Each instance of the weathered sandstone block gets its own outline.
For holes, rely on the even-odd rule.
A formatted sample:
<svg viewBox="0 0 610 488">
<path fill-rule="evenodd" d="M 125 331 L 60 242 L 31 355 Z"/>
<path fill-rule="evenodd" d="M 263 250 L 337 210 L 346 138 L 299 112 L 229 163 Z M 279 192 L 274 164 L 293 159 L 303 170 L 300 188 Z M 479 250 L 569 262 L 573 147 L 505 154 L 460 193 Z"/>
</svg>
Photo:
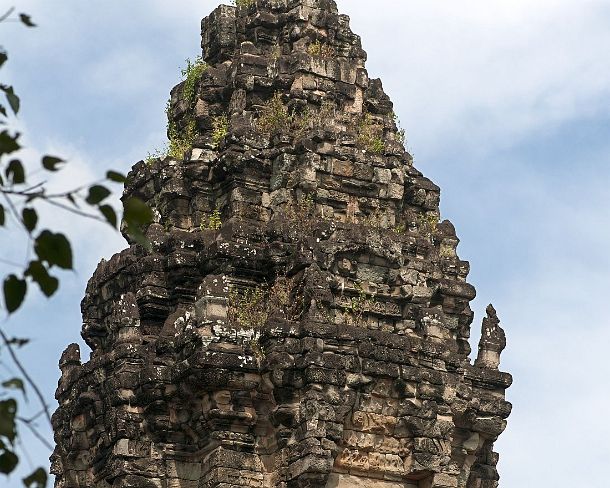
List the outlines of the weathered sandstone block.
<svg viewBox="0 0 610 488">
<path fill-rule="evenodd" d="M 497 488 L 495 441 L 504 429 L 512 407 L 503 395 L 513 379 L 498 369 L 506 341 L 494 308 L 489 306 L 476 362 L 469 360 L 474 288 L 466 282 L 470 266 L 457 255 L 458 240 L 452 223 L 440 220 L 438 187 L 414 168 L 380 81 L 368 79 L 361 42 L 332 0 L 258 0 L 247 6 L 218 8 L 202 22 L 203 73 L 173 88 L 169 110 L 170 136 L 185 153 L 135 164 L 124 195 L 141 197 L 155 209 L 156 221 L 145 230 L 151 249 L 133 244 L 99 265 L 82 300 L 83 337 L 93 352 L 86 362 L 76 345 L 69 346 L 62 358 L 54 422 L 57 447 L 52 458 L 57 488 L 306 488 Z"/>
</svg>

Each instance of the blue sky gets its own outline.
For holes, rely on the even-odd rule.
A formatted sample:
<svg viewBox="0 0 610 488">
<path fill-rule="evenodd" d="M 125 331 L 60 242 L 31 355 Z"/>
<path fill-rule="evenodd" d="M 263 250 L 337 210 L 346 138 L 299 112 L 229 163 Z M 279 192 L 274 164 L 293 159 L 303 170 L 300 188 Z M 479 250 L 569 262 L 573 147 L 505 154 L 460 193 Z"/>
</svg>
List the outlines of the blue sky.
<svg viewBox="0 0 610 488">
<path fill-rule="evenodd" d="M 477 287 L 475 337 L 486 304 L 493 301 L 508 335 L 508 345 L 501 368 L 514 374 L 516 382 L 507 394 L 514 407 L 508 428 L 497 444 L 503 488 L 531 486 L 608 486 L 604 471 L 610 425 L 604 413 L 610 400 L 608 350 L 610 346 L 609 302 L 606 289 L 610 280 L 609 240 L 610 173 L 610 0 L 451 0 L 375 0 L 339 0 L 340 9 L 351 16 L 353 29 L 362 36 L 371 77 L 381 77 L 401 119 L 417 167 L 442 187 L 442 216 L 453 221 L 461 240 L 459 256 L 472 262 L 471 282 Z M 29 141 L 29 158 L 52 151 L 71 160 L 64 176 L 77 183 L 91 180 L 109 168 L 124 170 L 164 142 L 164 104 L 186 58 L 199 54 L 199 23 L 217 4 L 207 0 L 62 1 L 20 0 L 18 9 L 30 13 L 40 26 L 33 30 L 4 24 L 2 40 L 11 57 L 4 74 L 24 98 L 20 122 Z M 65 345 L 79 340 L 80 324 L 79 304 L 86 282 L 100 258 L 123 248 L 121 238 L 102 225 L 77 221 L 59 213 L 46 216 L 72 235 L 75 244 L 77 272 L 63 274 L 61 294 L 50 301 L 34 295 L 25 309 L 3 325 L 13 333 L 37 337 L 24 353 L 24 357 L 51 400 L 58 377 L 57 361 Z M 20 260 L 21 243 L 0 235 L 2 253 Z M 25 445 L 34 461 L 48 454 L 27 436 Z M 8 486 L 21 486 L 15 476 Z"/>
</svg>

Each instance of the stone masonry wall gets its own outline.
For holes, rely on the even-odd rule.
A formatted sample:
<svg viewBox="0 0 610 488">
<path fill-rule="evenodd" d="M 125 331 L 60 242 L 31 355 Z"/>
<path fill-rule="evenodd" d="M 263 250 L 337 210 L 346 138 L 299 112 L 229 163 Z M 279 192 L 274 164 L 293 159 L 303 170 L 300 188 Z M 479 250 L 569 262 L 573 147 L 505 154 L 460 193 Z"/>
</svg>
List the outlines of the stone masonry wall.
<svg viewBox="0 0 610 488">
<path fill-rule="evenodd" d="M 134 243 L 97 267 L 82 303 L 83 337 L 93 352 L 83 363 L 77 345 L 70 345 L 62 356 L 54 426 L 57 446 L 51 460 L 57 488 L 232 488 L 243 487 L 494 488 L 499 486 L 494 442 L 504 429 L 512 407 L 504 398 L 512 376 L 497 369 L 506 340 L 493 306 L 488 308 L 476 362 L 469 362 L 473 288 L 466 280 L 470 265 L 456 255 L 458 240 L 452 223 L 439 220 L 439 188 L 414 168 L 380 81 L 368 78 L 362 44 L 332 0 L 259 0 L 243 7 L 220 6 L 202 22 L 203 75 L 196 80 L 194 99 L 183 82 L 171 91 L 170 124 L 178 133 L 196 132 L 182 158 L 166 157 L 134 165 L 124 196 L 140 196 L 155 209 L 155 222 L 145 231 L 152 244 L 150 251 Z"/>
</svg>

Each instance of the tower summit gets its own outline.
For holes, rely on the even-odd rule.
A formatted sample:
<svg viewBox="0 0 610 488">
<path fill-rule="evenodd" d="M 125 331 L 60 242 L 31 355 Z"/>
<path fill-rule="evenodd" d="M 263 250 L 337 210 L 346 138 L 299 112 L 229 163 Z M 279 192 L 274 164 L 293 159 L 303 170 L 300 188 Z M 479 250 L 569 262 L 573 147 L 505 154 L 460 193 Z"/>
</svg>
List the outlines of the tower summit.
<svg viewBox="0 0 610 488">
<path fill-rule="evenodd" d="M 511 406 L 504 398 L 512 376 L 497 370 L 506 341 L 494 308 L 489 306 L 477 360 L 471 364 L 469 342 L 474 288 L 466 282 L 470 265 L 455 253 L 459 241 L 451 222 L 440 220 L 438 187 L 414 168 L 390 101 L 379 80 L 368 78 L 362 44 L 332 0 L 241 0 L 238 7 L 220 6 L 202 22 L 202 58 L 188 64 L 184 81 L 172 90 L 167 112 L 169 145 L 163 155 L 135 164 L 124 196 L 142 197 L 155 211 L 155 221 L 145 230 L 151 249 L 135 244 L 98 265 L 82 301 L 83 337 L 93 352 L 82 364 L 77 345 L 70 345 L 62 357 L 54 423 L 57 446 L 51 460 L 57 488 L 356 488 L 497 488 L 499 480 L 493 443 L 505 428 Z"/>
</svg>

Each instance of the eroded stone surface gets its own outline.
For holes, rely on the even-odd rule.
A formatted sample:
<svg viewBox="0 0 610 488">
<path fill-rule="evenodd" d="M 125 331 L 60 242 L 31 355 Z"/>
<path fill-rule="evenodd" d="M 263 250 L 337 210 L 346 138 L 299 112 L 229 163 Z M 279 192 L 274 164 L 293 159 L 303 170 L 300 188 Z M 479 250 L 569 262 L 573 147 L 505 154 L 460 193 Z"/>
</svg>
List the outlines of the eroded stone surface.
<svg viewBox="0 0 610 488">
<path fill-rule="evenodd" d="M 389 101 L 379 80 L 368 79 L 361 42 L 332 0 L 260 0 L 247 9 L 221 6 L 202 22 L 203 57 L 208 66 L 196 87 L 196 100 L 187 100 L 183 83 L 172 90 L 170 117 L 176 128 L 195 122 L 197 136 L 183 161 L 170 158 L 135 165 L 125 194 L 142 197 L 156 209 L 157 221 L 146 230 L 153 249 L 133 245 L 97 267 L 82 303 L 84 339 L 92 350 L 91 358 L 82 365 L 77 345 L 70 346 L 62 357 L 54 423 L 57 446 L 52 459 L 57 488 L 213 488 L 259 487 L 496 488 L 499 480 L 493 444 L 506 425 L 511 406 L 503 397 L 512 377 L 497 370 L 505 339 L 493 306 L 489 308 L 475 365 L 468 358 L 474 289 L 466 280 L 470 266 L 455 253 L 459 241 L 450 221 L 439 222 L 439 188 L 417 171 L 401 142 Z M 227 136 L 218 137 L 217 127 L 226 116 Z M 270 124 L 270 112 L 280 123 Z"/>
<path fill-rule="evenodd" d="M 346 474 L 338 474 L 334 473 L 329 476 L 329 480 L 326 488 L 418 488 L 417 482 L 397 482 L 353 476 Z"/>
</svg>

